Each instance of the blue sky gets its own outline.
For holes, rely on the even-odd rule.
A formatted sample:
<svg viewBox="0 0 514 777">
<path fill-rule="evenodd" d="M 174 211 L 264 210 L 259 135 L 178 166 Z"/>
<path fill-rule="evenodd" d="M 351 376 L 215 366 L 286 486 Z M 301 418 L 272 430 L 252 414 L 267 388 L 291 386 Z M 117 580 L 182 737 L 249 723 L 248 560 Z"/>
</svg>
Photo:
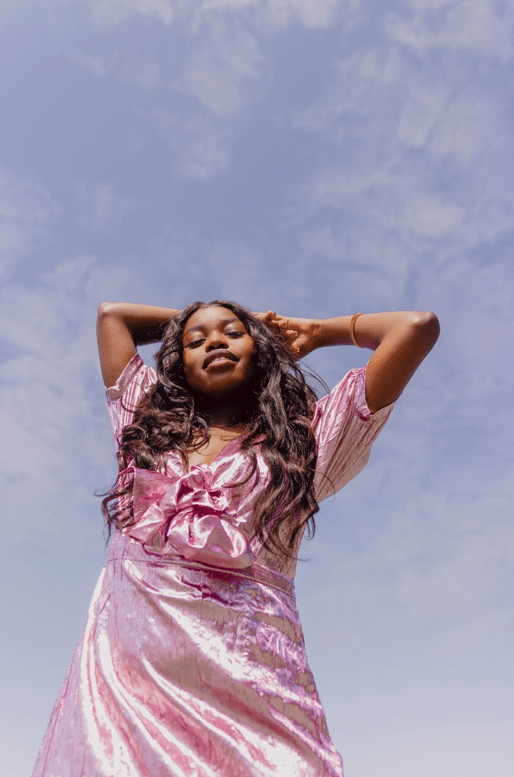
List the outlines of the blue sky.
<svg viewBox="0 0 514 777">
<path fill-rule="evenodd" d="M 106 554 L 96 491 L 109 487 L 116 473 L 95 344 L 96 307 L 101 300 L 125 300 L 180 307 L 195 299 L 230 298 L 253 308 L 314 317 L 398 309 L 436 310 L 442 324 L 440 340 L 399 401 L 363 473 L 321 509 L 315 541 L 304 544 L 296 585 L 310 660 L 347 777 L 500 777 L 513 774 L 512 594 L 514 550 L 512 531 L 512 343 L 514 211 L 514 137 L 512 131 L 514 8 L 503 0 L 84 0 L 3 0 L 0 16 L 0 206 L 1 464 L 4 500 L 1 553 L 3 705 L 0 711 L 0 777 L 29 777 L 52 706 L 84 623 L 89 599 Z M 332 385 L 370 353 L 342 347 L 316 353 L 307 361 Z"/>
</svg>

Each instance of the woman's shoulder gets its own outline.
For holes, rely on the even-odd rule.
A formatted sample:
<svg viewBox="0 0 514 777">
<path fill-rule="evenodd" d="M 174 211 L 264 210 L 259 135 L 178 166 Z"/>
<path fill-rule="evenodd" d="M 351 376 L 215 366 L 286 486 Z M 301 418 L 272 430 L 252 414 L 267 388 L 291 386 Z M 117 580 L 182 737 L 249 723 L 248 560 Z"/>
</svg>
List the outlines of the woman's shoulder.
<svg viewBox="0 0 514 777">
<path fill-rule="evenodd" d="M 377 411 L 373 414 L 368 405 L 366 397 L 366 376 L 367 364 L 362 367 L 351 369 L 334 387 L 329 393 L 316 402 L 311 425 L 319 444 L 325 444 L 335 436 L 351 429 L 355 432 L 373 427 L 380 428 L 385 422 L 391 413 L 394 403 Z"/>
<path fill-rule="evenodd" d="M 334 412 L 338 413 L 345 409 L 353 408 L 355 404 L 361 409 L 362 403 L 362 396 L 365 400 L 365 367 L 350 369 L 334 386 L 331 390 L 319 399 L 317 401 L 314 406 L 313 423 L 313 427 L 319 424 L 323 418 L 327 413 Z"/>
<path fill-rule="evenodd" d="M 317 403 L 313 426 L 313 431 L 317 442 L 318 458 L 315 480 L 316 498 L 321 501 L 337 491 L 349 482 L 365 465 L 368 460 L 372 445 L 389 417 L 395 403 L 393 403 L 372 413 L 366 401 L 366 366 L 350 370 L 338 384 L 324 397 Z"/>
</svg>

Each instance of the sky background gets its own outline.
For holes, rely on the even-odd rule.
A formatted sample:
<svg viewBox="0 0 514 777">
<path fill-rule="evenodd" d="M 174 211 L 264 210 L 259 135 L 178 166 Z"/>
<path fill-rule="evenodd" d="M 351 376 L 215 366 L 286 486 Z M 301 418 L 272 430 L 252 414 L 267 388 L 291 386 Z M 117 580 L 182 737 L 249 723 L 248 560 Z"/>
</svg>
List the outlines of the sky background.
<svg viewBox="0 0 514 777">
<path fill-rule="evenodd" d="M 95 321 L 98 302 L 117 299 L 179 308 L 195 299 L 232 298 L 252 308 L 311 317 L 406 309 L 435 310 L 442 324 L 440 341 L 413 378 L 379 438 L 365 472 L 321 508 L 316 539 L 304 545 L 296 586 L 310 661 L 326 711 L 329 729 L 350 777 L 514 777 L 512 464 L 514 169 L 513 103 L 514 7 L 508 0 L 2 0 L 0 7 L 0 224 L 1 472 L 2 484 L 0 777 L 29 777 L 59 688 L 84 624 L 89 600 L 106 555 L 99 499 L 93 494 L 112 485 L 116 469 L 96 351 Z M 306 360 L 331 385 L 370 357 L 367 351 L 348 347 L 317 352 Z"/>
</svg>

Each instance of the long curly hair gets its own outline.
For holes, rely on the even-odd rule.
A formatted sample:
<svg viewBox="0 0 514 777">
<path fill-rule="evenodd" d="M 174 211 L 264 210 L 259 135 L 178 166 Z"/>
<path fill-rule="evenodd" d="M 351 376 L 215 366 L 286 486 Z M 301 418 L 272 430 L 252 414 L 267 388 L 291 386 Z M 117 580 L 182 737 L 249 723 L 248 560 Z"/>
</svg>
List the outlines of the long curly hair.
<svg viewBox="0 0 514 777">
<path fill-rule="evenodd" d="M 155 355 L 157 381 L 144 395 L 136 407 L 133 422 L 124 428 L 118 455 L 120 472 L 116 482 L 101 504 L 110 535 L 113 525 L 122 528 L 131 524 L 134 518 L 128 508 L 131 484 L 123 472 L 131 465 L 148 470 L 165 469 L 167 453 L 171 450 L 179 451 L 186 465 L 188 450 L 198 448 L 209 439 L 209 423 L 202 413 L 201 403 L 188 386 L 183 369 L 183 334 L 187 321 L 199 309 L 216 306 L 230 309 L 242 323 L 254 342 L 254 376 L 247 390 L 246 430 L 241 440 L 241 449 L 252 460 L 252 469 L 246 481 L 230 485 L 239 486 L 248 483 L 249 487 L 257 469 L 255 446 L 259 446 L 269 470 L 269 482 L 256 502 L 255 534 L 268 550 L 292 555 L 305 526 L 312 537 L 315 530 L 314 515 L 319 509 L 314 493 L 313 482 L 317 459 L 315 441 L 310 422 L 317 396 L 308 384 L 281 332 L 273 331 L 241 305 L 230 301 L 216 300 L 210 303 L 194 302 L 172 317 L 164 333 L 161 347 Z"/>
</svg>

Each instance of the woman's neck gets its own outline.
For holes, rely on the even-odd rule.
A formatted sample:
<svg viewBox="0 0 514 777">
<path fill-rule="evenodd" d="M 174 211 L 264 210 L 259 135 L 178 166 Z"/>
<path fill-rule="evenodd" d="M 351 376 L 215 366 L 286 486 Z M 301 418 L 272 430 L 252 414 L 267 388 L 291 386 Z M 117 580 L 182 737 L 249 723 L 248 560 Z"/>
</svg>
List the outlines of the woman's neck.
<svg viewBox="0 0 514 777">
<path fill-rule="evenodd" d="M 240 426 L 244 426 L 247 413 L 247 409 L 244 403 L 230 401 L 226 403 L 220 403 L 202 408 L 202 414 L 208 423 L 210 427 L 225 429 L 229 429 Z"/>
</svg>

